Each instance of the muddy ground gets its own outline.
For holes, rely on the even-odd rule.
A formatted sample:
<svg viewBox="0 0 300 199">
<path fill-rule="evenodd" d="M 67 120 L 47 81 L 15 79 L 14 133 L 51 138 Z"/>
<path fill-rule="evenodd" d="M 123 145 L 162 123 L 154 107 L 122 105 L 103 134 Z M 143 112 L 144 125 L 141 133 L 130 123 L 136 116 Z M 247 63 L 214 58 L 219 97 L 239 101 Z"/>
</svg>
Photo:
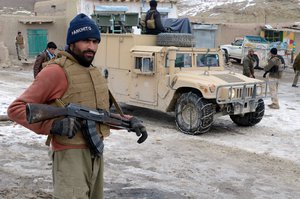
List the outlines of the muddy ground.
<svg viewBox="0 0 300 199">
<path fill-rule="evenodd" d="M 149 136 L 145 143 L 138 145 L 134 134 L 123 131 L 112 131 L 110 136 L 105 142 L 105 198 L 116 199 L 204 199 L 208 198 L 245 199 L 252 198 L 277 199 L 288 198 L 293 199 L 300 198 L 300 156 L 299 152 L 300 142 L 300 131 L 299 127 L 292 128 L 293 122 L 299 122 L 299 108 L 288 106 L 292 104 L 299 104 L 300 88 L 292 88 L 291 83 L 293 76 L 293 70 L 286 70 L 285 77 L 282 81 L 280 94 L 282 105 L 281 110 L 271 110 L 266 108 L 265 116 L 261 123 L 251 128 L 244 128 L 238 127 L 227 117 L 217 118 L 210 132 L 199 136 L 191 136 L 180 133 L 176 128 L 173 115 L 130 106 L 123 105 L 125 112 L 137 116 L 143 120 L 147 128 Z M 0 122 L 0 198 L 11 199 L 28 199 L 51 198 L 52 187 L 51 164 L 48 155 L 48 149 L 44 144 L 45 138 L 11 122 Z M 16 65 L 0 70 L 0 99 L 1 107 L 4 108 L 29 85 L 32 80 L 32 74 L 31 65 L 22 66 L 16 61 Z M 279 113 L 284 117 L 287 110 L 296 115 L 291 118 L 280 118 Z M 241 71 L 241 65 L 236 65 L 229 70 Z M 262 76 L 262 71 L 256 71 L 257 78 Z M 273 125 L 267 122 L 271 120 L 279 122 Z M 271 102 L 267 98 L 266 103 Z"/>
</svg>

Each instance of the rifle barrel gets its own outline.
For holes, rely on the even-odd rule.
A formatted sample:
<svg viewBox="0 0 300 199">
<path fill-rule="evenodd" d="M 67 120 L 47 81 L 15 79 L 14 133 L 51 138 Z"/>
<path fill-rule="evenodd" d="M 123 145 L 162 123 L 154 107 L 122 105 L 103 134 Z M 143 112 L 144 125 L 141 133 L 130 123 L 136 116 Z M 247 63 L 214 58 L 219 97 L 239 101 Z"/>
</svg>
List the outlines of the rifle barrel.
<svg viewBox="0 0 300 199">
<path fill-rule="evenodd" d="M 49 105 L 43 104 L 28 103 L 27 105 L 26 103 L 26 118 L 29 124 L 40 122 L 46 120 L 53 119 L 62 116 L 67 116 L 67 109 L 65 108 L 57 107 Z"/>
</svg>

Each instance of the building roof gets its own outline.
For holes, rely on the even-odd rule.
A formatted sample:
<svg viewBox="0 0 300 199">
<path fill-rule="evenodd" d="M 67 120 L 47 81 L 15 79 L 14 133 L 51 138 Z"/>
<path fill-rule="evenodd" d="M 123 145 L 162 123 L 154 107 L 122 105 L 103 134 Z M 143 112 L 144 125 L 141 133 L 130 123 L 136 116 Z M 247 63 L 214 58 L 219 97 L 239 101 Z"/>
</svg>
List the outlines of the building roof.
<svg viewBox="0 0 300 199">
<path fill-rule="evenodd" d="M 284 32 L 291 32 L 300 33 L 300 30 L 298 29 L 286 27 L 281 27 L 283 28 L 278 28 L 272 29 L 264 28 L 264 30 L 267 30 L 281 32 L 281 31 Z"/>
<path fill-rule="evenodd" d="M 142 1 L 146 2 L 148 2 L 151 0 L 98 0 L 101 2 L 144 2 Z M 177 0 L 155 0 L 159 3 L 177 3 Z"/>
<path fill-rule="evenodd" d="M 48 19 L 19 19 L 19 22 L 25 24 L 30 24 L 28 25 L 33 24 L 39 24 L 50 23 L 54 23 L 54 20 Z"/>
</svg>

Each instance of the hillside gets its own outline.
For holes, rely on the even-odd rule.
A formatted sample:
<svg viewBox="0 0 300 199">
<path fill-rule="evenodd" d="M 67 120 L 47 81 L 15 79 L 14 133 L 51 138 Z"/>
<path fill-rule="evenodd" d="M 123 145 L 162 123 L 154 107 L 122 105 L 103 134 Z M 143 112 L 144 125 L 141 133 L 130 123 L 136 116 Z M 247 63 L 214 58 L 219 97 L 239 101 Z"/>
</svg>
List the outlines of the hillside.
<svg viewBox="0 0 300 199">
<path fill-rule="evenodd" d="M 211 23 L 270 23 L 293 22 L 300 21 L 299 17 L 300 9 L 300 0 L 229 0 L 225 1 L 217 0 L 179 0 L 178 5 L 179 16 L 184 17 L 189 17 L 192 21 L 196 22 Z"/>
<path fill-rule="evenodd" d="M 35 2 L 40 1 L 46 1 L 44 0 L 0 0 L 0 14 L 28 14 L 28 15 L 33 13 L 34 5 Z"/>
<path fill-rule="evenodd" d="M 300 0 L 177 0 L 179 17 L 188 17 L 192 22 L 213 23 L 270 23 L 293 22 L 300 21 L 299 17 L 300 9 Z M 0 13 L 21 14 L 32 14 L 34 3 L 38 1 L 46 1 L 44 0 L 0 0 Z"/>
</svg>

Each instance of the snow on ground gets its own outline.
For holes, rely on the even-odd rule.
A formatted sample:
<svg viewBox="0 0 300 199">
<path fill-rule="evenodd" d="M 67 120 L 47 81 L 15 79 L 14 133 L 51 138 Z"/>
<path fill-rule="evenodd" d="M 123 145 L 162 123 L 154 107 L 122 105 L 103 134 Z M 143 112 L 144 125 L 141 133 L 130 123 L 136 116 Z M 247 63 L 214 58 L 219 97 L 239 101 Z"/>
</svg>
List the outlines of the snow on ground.
<svg viewBox="0 0 300 199">
<path fill-rule="evenodd" d="M 293 76 L 292 69 L 286 72 L 289 76 L 280 83 L 279 94 L 280 106 L 282 107 L 278 110 L 270 109 L 266 105 L 271 103 L 270 98 L 265 99 L 265 104 L 266 108 L 264 118 L 260 123 L 253 127 L 247 128 L 247 132 L 241 136 L 234 133 L 236 129 L 241 128 L 234 125 L 228 116 L 221 117 L 216 120 L 211 131 L 201 136 L 201 139 L 224 145 L 229 145 L 249 151 L 259 153 L 263 153 L 278 157 L 287 159 L 298 162 L 300 165 L 300 155 L 296 149 L 300 149 L 300 108 L 299 104 L 300 100 L 300 88 L 292 88 L 291 83 Z M 6 114 L 7 107 L 17 96 L 21 94 L 30 83 L 32 76 L 31 71 L 17 71 L 8 73 L 4 71 L 0 71 L 1 76 L 6 76 L 13 75 L 16 77 L 12 77 L 13 81 L 3 81 L 0 79 L 1 90 L 0 88 L 0 100 L 1 104 L 0 111 L 0 115 Z M 28 133 L 22 135 L 12 136 L 10 138 L 11 143 L 21 139 L 31 142 L 34 136 L 34 141 L 44 142 L 44 136 L 39 136 L 28 130 L 24 130 Z M 226 133 L 221 135 L 217 132 L 222 128 L 229 128 L 227 129 L 233 133 Z M 6 132 L 10 132 L 9 127 L 1 127 Z M 18 125 L 16 125 L 12 128 L 23 128 Z"/>
<path fill-rule="evenodd" d="M 298 151 L 300 142 L 299 104 L 300 100 L 300 88 L 291 88 L 293 73 L 290 69 L 280 84 L 279 96 L 282 109 L 272 110 L 266 107 L 265 116 L 261 122 L 253 127 L 244 128 L 236 126 L 227 116 L 217 118 L 210 132 L 199 136 L 190 136 L 180 133 L 175 127 L 174 116 L 160 112 L 124 106 L 125 110 L 144 120 L 149 136 L 145 143 L 140 145 L 136 143 L 137 138 L 133 132 L 111 130 L 111 135 L 105 141 L 105 194 L 107 198 L 114 199 L 120 198 L 155 199 L 170 198 L 174 199 L 209 198 L 299 198 L 300 155 Z M 0 198 L 15 198 L 26 199 L 51 198 L 52 187 L 51 182 L 51 163 L 48 155 L 48 148 L 44 144 L 46 136 L 37 135 L 21 126 L 7 122 L 0 122 Z M 24 71 L 0 70 L 0 114 L 6 114 L 6 110 L 9 104 L 27 88 L 33 78 L 31 69 Z M 262 77 L 262 71 L 256 71 L 256 78 Z M 271 99 L 267 98 L 264 103 L 269 104 Z"/>
<path fill-rule="evenodd" d="M 265 115 L 260 123 L 253 127 L 247 128 L 246 132 L 241 136 L 235 133 L 237 127 L 233 124 L 229 117 L 225 116 L 218 119 L 210 132 L 201 136 L 203 139 L 220 144 L 243 149 L 252 152 L 271 155 L 272 156 L 291 160 L 300 164 L 300 155 L 297 149 L 300 149 L 300 108 L 299 104 L 300 100 L 300 88 L 295 88 L 291 87 L 292 82 L 294 75 L 292 68 L 285 71 L 285 77 L 280 81 L 279 88 L 279 101 L 281 106 L 279 110 L 271 109 L 266 105 L 271 103 L 271 98 L 265 98 Z M 228 129 L 234 133 L 219 134 L 216 132 L 221 128 L 230 128 Z M 258 78 L 262 77 L 262 71 L 255 71 L 257 79 Z"/>
</svg>

